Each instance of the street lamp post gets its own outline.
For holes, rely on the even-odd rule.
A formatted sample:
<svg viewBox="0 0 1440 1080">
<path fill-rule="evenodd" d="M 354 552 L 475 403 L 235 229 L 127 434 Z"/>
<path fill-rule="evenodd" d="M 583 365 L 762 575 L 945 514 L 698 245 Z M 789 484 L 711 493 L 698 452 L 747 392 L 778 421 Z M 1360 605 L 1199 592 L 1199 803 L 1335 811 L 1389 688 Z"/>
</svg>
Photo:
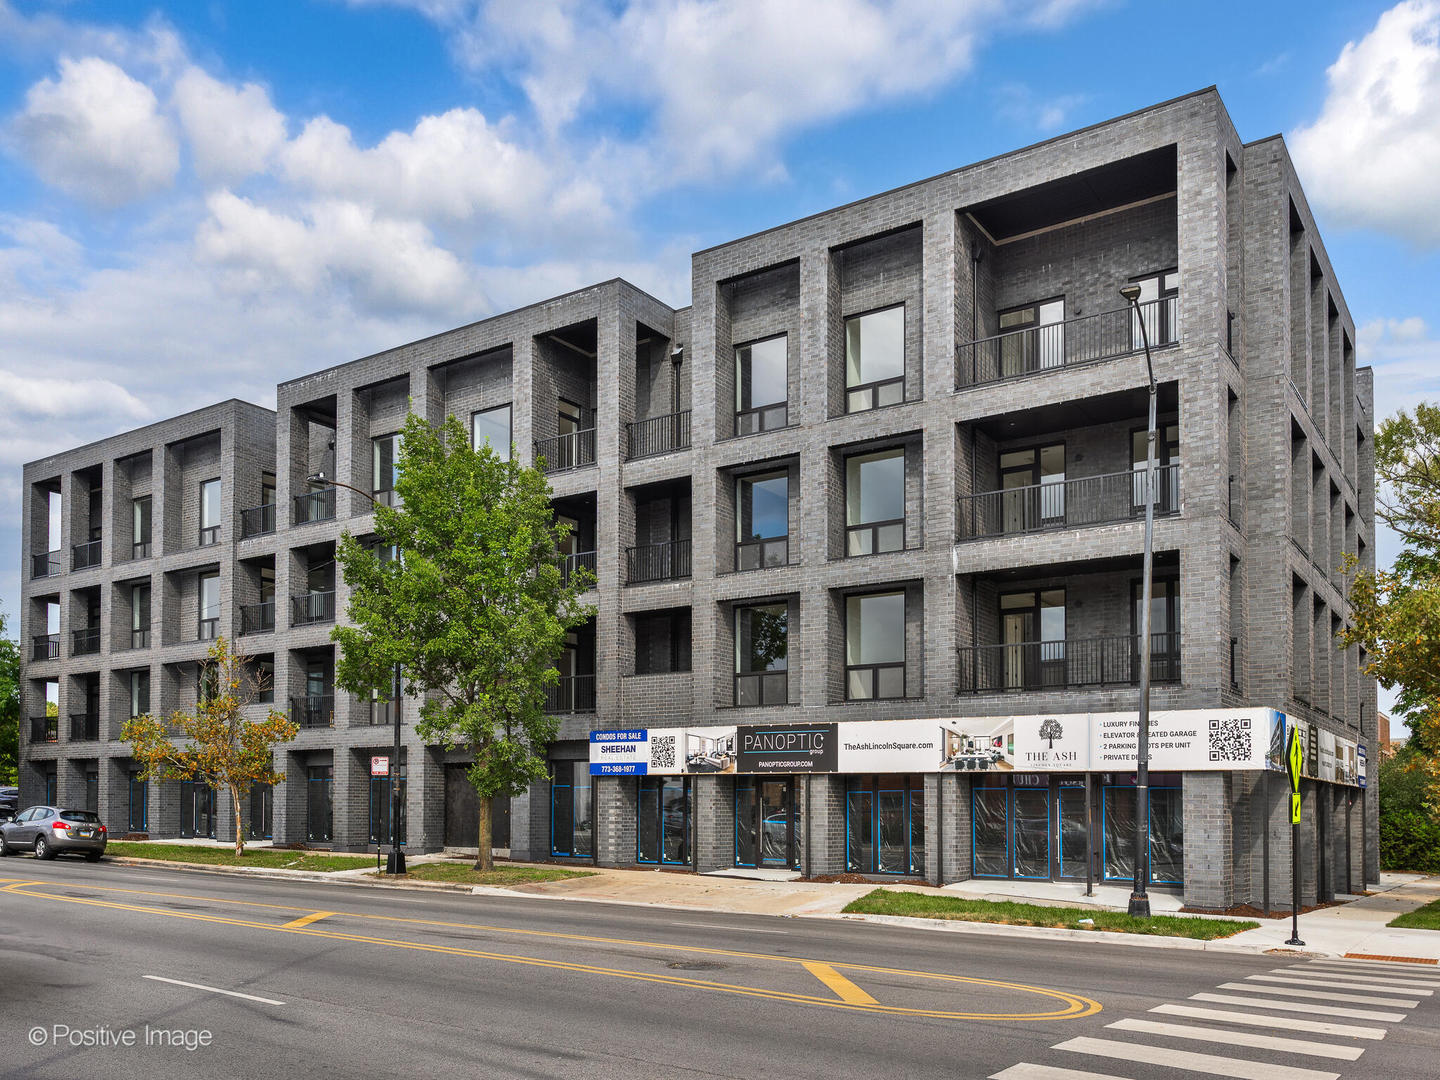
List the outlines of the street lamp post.
<svg viewBox="0 0 1440 1080">
<path fill-rule="evenodd" d="M 394 669 L 394 681 L 392 689 L 393 727 L 393 754 L 390 764 L 391 794 L 391 849 L 387 857 L 387 875 L 402 875 L 407 873 L 405 858 L 400 842 L 401 820 L 401 795 L 399 770 L 401 750 L 401 670 L 398 662 Z M 327 483 L 333 487 L 342 487 L 365 497 L 374 505 L 375 501 L 373 494 L 348 484 L 326 478 L 322 471 L 307 476 L 307 481 L 313 483 Z"/>
<path fill-rule="evenodd" d="M 1134 883 L 1128 906 L 1130 916 L 1150 917 L 1151 910 L 1148 892 L 1149 758 L 1148 740 L 1151 669 L 1151 642 L 1150 625 L 1152 594 L 1153 548 L 1153 523 L 1155 492 L 1155 466 L 1157 431 L 1157 389 L 1145 320 L 1139 306 L 1140 286 L 1133 283 L 1120 289 L 1120 294 L 1130 305 L 1141 332 L 1148 374 L 1148 411 L 1147 452 L 1143 495 L 1145 502 L 1141 611 L 1139 623 L 1140 643 L 1140 692 L 1138 714 L 1136 787 L 1136 818 L 1134 842 Z"/>
</svg>

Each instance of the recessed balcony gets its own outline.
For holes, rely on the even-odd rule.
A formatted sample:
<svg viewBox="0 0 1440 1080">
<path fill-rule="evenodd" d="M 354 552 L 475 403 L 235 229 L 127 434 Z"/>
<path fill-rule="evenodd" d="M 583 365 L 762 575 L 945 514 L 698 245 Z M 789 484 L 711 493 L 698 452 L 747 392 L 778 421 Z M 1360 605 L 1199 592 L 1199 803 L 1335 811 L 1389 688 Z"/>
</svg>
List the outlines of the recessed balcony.
<svg viewBox="0 0 1440 1080">
<path fill-rule="evenodd" d="M 631 460 L 657 455 L 691 447 L 691 410 L 686 410 L 666 415 L 627 424 L 627 458 Z"/>
<path fill-rule="evenodd" d="M 685 579 L 691 577 L 691 540 L 684 539 L 628 548 L 626 552 L 627 583 L 632 584 Z"/>
<path fill-rule="evenodd" d="M 1012 487 L 961 497 L 957 500 L 957 541 L 1031 532 L 1127 522 L 1144 518 L 1144 470 L 1127 471 Z M 1179 464 L 1169 464 L 1155 469 L 1156 496 L 1154 513 L 1158 517 L 1176 514 L 1179 509 Z"/>
<path fill-rule="evenodd" d="M 1142 638 L 1138 635 L 1033 641 L 963 647 L 959 651 L 959 692 L 970 693 L 1059 690 L 1092 687 L 1138 686 L 1142 669 L 1141 650 Z M 1181 680 L 1180 632 L 1151 634 L 1151 683 L 1174 684 Z"/>
</svg>

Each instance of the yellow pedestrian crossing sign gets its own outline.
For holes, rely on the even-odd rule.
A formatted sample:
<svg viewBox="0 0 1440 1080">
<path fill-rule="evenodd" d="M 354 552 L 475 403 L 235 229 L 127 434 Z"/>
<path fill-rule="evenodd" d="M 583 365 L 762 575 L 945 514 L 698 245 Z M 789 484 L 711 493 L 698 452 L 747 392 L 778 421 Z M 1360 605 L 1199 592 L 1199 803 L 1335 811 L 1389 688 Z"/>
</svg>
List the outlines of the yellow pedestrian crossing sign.
<svg viewBox="0 0 1440 1080">
<path fill-rule="evenodd" d="M 1292 792 L 1299 793 L 1301 772 L 1304 757 L 1300 733 L 1298 727 L 1291 727 L 1290 743 L 1287 758 L 1287 769 L 1292 787 Z M 1298 821 L 1298 815 L 1293 820 Z"/>
<path fill-rule="evenodd" d="M 1301 820 L 1301 797 L 1299 793 L 1292 793 L 1290 797 L 1290 805 L 1291 825 L 1298 825 Z"/>
</svg>

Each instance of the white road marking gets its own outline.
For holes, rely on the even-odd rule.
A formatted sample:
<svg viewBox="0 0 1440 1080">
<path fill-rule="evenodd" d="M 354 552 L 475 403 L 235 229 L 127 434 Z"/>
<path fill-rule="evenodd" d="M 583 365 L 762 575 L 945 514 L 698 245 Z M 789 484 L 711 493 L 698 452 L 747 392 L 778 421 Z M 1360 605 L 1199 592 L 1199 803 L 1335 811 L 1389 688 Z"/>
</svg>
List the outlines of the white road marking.
<svg viewBox="0 0 1440 1080">
<path fill-rule="evenodd" d="M 1393 974 L 1403 977 L 1440 978 L 1440 966 L 1434 965 L 1399 962 L 1378 962 L 1343 960 L 1318 959 L 1309 962 L 1305 967 L 1322 967 L 1340 969 L 1367 974 Z"/>
<path fill-rule="evenodd" d="M 1104 1074 L 1022 1062 L 990 1076 L 989 1080 L 1126 1080 L 1111 1074 Z"/>
<path fill-rule="evenodd" d="M 1290 1031 L 1379 1040 L 1383 1040 L 1386 1035 L 1385 1029 L 1352 1025 L 1204 1008 L 1179 1004 L 1164 1004 L 1151 1009 L 1150 1012 Z"/>
<path fill-rule="evenodd" d="M 1087 1037 L 1078 1037 L 1055 1045 L 1053 1049 L 1184 1069 L 1243 1080 L 1338 1080 L 1341 1074 L 1242 1059 L 1151 1046 L 1144 1044 Z"/>
<path fill-rule="evenodd" d="M 233 997 L 278 1006 L 283 1006 L 285 1002 L 220 988 L 152 975 L 145 975 L 141 977 L 150 980 Z"/>
<path fill-rule="evenodd" d="M 1222 1043 L 1353 1061 L 1361 1056 L 1363 1048 L 1288 1038 L 1230 1029 L 1209 1028 L 1128 1018 L 1106 1026 L 1114 1029 L 1155 1034 L 1178 1038 Z"/>
<path fill-rule="evenodd" d="M 1354 982 L 1375 983 L 1398 986 L 1440 987 L 1440 979 L 1426 978 L 1411 975 L 1408 971 L 1383 975 L 1367 970 L 1359 972 L 1348 969 L 1337 969 L 1302 967 L 1293 967 L 1286 969 L 1275 969 L 1297 973 L 1305 972 L 1313 976 L 1341 978 Z"/>
<path fill-rule="evenodd" d="M 715 930 L 721 930 L 748 933 L 758 933 L 787 935 L 789 931 L 770 929 L 764 929 L 745 927 L 737 927 L 687 922 L 676 922 L 669 925 Z"/>
<path fill-rule="evenodd" d="M 1316 1015 L 1341 1017 L 1386 1022 L 1400 1022 L 1406 1019 L 1406 1014 L 1344 1008 L 1334 1006 L 1261 998 L 1255 998 L 1203 993 L 1190 996 L 1192 1000 L 1231 1005 L 1308 1013 Z"/>
<path fill-rule="evenodd" d="M 1217 989 L 1231 991 L 1256 992 L 1291 996 L 1323 1001 L 1332 1001 L 1402 1008 L 1413 1008 L 1419 1005 L 1419 1000 L 1393 999 L 1304 989 L 1287 986 L 1257 986 L 1248 982 L 1220 984 Z"/>
<path fill-rule="evenodd" d="M 1390 994 L 1420 997 L 1432 997 L 1434 991 L 1418 987 L 1381 986 L 1349 980 L 1307 977 L 1298 975 L 1269 974 L 1248 976 L 1247 980 L 1350 990 L 1367 993 Z"/>
</svg>

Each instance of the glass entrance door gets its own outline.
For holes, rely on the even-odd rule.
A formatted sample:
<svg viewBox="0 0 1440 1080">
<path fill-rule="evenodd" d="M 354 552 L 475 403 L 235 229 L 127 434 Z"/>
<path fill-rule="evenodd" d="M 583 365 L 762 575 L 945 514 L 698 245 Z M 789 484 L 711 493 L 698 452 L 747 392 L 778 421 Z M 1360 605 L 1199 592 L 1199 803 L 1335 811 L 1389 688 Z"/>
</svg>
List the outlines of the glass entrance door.
<svg viewBox="0 0 1440 1080">
<path fill-rule="evenodd" d="M 691 778 L 682 776 L 640 777 L 637 806 L 637 862 L 650 864 L 688 865 L 691 860 L 690 848 Z"/>
<path fill-rule="evenodd" d="M 1056 793 L 1056 818 L 1058 841 L 1056 846 L 1058 855 L 1057 877 L 1083 880 L 1086 876 L 1087 845 L 1086 790 L 1083 781 L 1060 780 Z"/>
<path fill-rule="evenodd" d="M 1012 791 L 1013 859 L 1013 874 L 1014 878 L 1051 879 L 1050 808 L 1050 793 L 1046 777 L 1046 786 L 1033 788 L 1027 787 L 1017 788 Z"/>
<path fill-rule="evenodd" d="M 798 854 L 794 840 L 794 778 L 777 779 L 739 778 L 736 785 L 735 806 L 735 862 L 737 866 L 798 868 Z"/>
</svg>

